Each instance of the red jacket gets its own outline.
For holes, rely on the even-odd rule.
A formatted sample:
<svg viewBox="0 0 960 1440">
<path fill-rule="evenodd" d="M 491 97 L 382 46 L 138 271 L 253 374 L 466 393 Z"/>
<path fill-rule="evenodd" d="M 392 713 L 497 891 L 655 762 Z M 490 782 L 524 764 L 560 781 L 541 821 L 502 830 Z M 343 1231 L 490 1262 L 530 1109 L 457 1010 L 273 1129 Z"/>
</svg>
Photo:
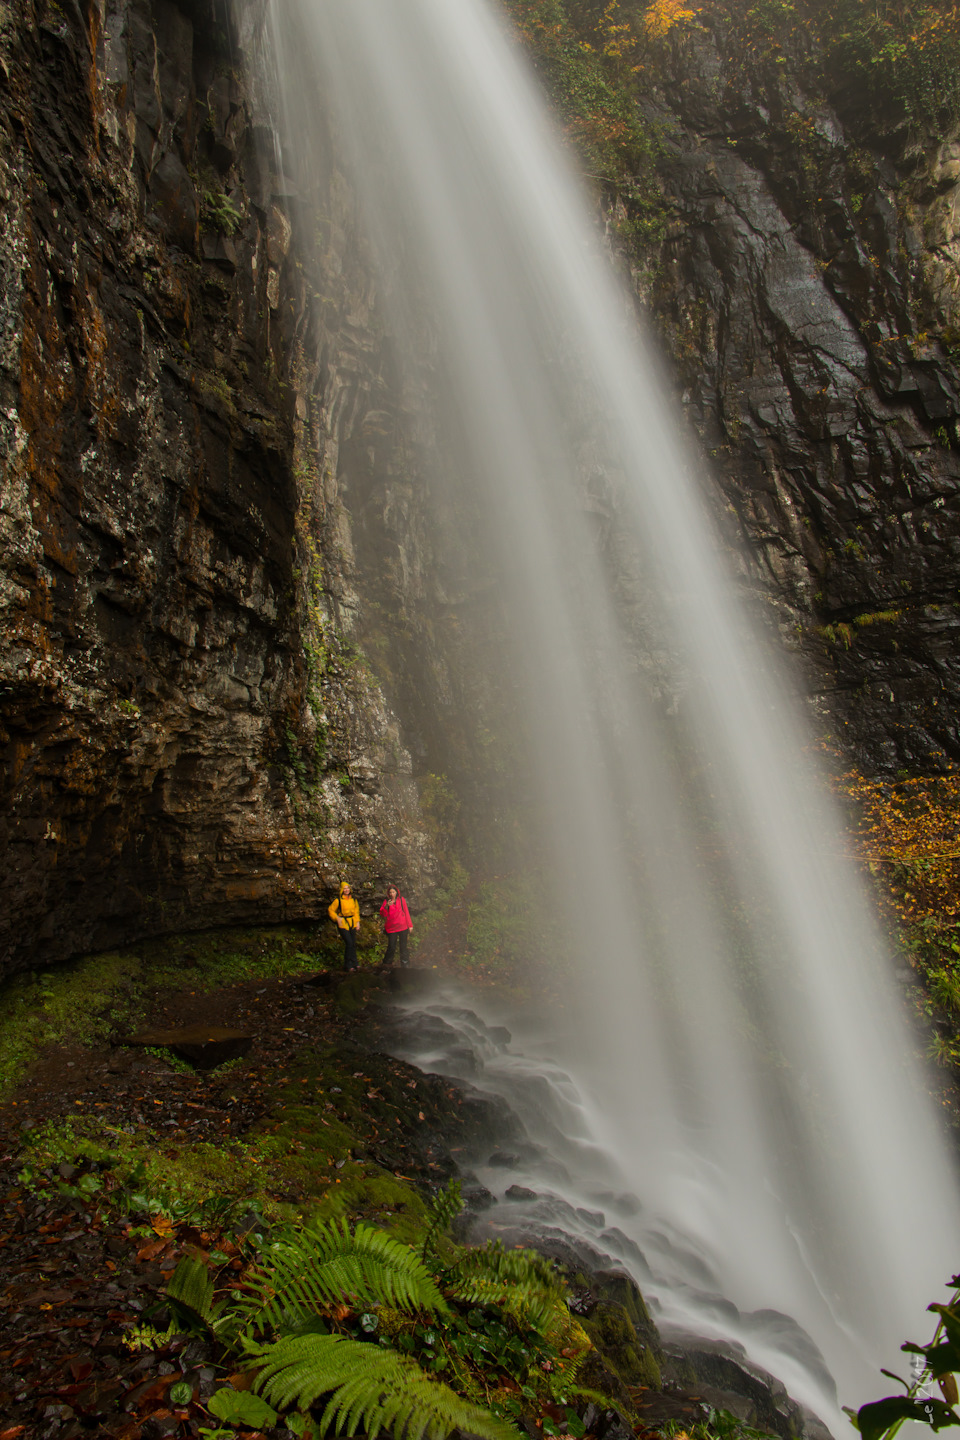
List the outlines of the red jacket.
<svg viewBox="0 0 960 1440">
<path fill-rule="evenodd" d="M 384 918 L 386 934 L 392 934 L 413 928 L 407 904 L 404 898 L 399 896 L 391 903 L 385 900 L 380 908 L 380 913 Z"/>
</svg>

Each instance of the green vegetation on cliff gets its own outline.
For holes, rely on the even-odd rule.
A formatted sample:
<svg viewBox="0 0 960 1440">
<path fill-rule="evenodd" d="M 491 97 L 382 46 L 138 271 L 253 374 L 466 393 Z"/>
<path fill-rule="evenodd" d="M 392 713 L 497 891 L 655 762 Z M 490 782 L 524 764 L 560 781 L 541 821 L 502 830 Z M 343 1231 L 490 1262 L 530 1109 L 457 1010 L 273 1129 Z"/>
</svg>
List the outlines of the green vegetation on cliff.
<svg viewBox="0 0 960 1440">
<path fill-rule="evenodd" d="M 904 122 L 932 135 L 960 117 L 960 13 L 952 3 L 910 4 L 892 0 L 842 0 L 829 7 L 810 0 L 760 0 L 755 4 L 732 4 L 727 0 L 709 0 L 698 13 L 733 28 L 742 47 L 744 66 L 760 62 L 793 63 L 809 78 L 826 85 L 843 108 L 865 107 L 883 130 Z"/>
<path fill-rule="evenodd" d="M 684 46 L 709 31 L 714 35 L 722 67 L 717 84 L 735 86 L 779 86 L 782 69 L 794 70 L 814 92 L 824 92 L 845 111 L 854 110 L 883 132 L 904 126 L 917 137 L 937 137 L 960 118 L 960 10 L 948 0 L 912 5 L 892 0 L 844 0 L 827 7 L 814 0 L 651 0 L 506 0 L 509 14 L 586 173 L 624 207 L 626 232 L 642 254 L 652 252 L 663 237 L 670 211 L 657 171 L 663 158 L 661 122 L 655 120 L 657 92 L 675 69 Z"/>
<path fill-rule="evenodd" d="M 834 91 L 844 104 L 868 105 L 881 124 L 907 122 L 932 132 L 960 118 L 960 12 L 950 0 L 911 4 L 895 0 L 842 0 L 831 6 L 808 0 L 653 0 L 509 0 L 509 7 L 546 80 L 549 91 L 575 140 L 606 167 L 606 179 L 643 169 L 656 150 L 630 102 L 655 87 L 677 48 L 699 30 L 715 30 L 721 51 L 735 63 L 731 75 L 759 74 L 767 64 L 790 65 Z"/>
<path fill-rule="evenodd" d="M 490 1440 L 510 1440 L 518 1434 L 511 1421 L 525 1419 L 544 1427 L 543 1405 L 564 1405 L 574 1434 L 584 1430 L 573 1404 L 580 1392 L 575 1375 L 591 1343 L 566 1307 L 566 1285 L 547 1261 L 531 1251 L 505 1251 L 496 1241 L 475 1249 L 445 1245 L 444 1257 L 424 1242 L 420 1254 L 377 1229 L 345 1224 L 294 1228 L 276 1233 L 225 1304 L 213 1305 L 213 1287 L 196 1261 L 183 1260 L 168 1289 L 187 1315 L 236 1350 L 255 1368 L 254 1389 L 279 1409 L 295 1404 L 303 1413 L 322 1396 L 321 1434 L 329 1427 L 350 1430 L 358 1423 L 371 1436 L 383 1428 L 410 1435 L 446 1436 L 454 1426 Z M 456 1181 L 433 1203 L 432 1218 L 449 1221 L 461 1205 Z"/>
<path fill-rule="evenodd" d="M 629 20 L 624 31 L 617 31 L 616 4 L 608 7 L 609 16 L 593 24 L 592 7 L 563 0 L 508 0 L 508 9 L 570 142 L 579 154 L 586 174 L 620 202 L 625 212 L 624 227 L 641 247 L 653 249 L 664 233 L 667 216 L 656 170 L 659 134 L 636 107 L 636 71 L 626 60 L 637 42 Z"/>
</svg>

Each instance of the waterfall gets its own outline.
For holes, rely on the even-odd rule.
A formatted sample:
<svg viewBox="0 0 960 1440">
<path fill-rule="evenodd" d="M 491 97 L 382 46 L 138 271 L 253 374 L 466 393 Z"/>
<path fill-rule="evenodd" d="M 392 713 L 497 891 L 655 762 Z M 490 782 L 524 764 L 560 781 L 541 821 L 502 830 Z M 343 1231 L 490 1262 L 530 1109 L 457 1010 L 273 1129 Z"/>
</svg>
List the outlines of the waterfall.
<svg viewBox="0 0 960 1440">
<path fill-rule="evenodd" d="M 273 0 L 271 26 L 288 146 L 303 177 L 330 168 L 330 134 L 359 198 L 409 390 L 428 406 L 436 468 L 472 521 L 458 542 L 510 621 L 493 650 L 519 761 L 524 819 L 552 882 L 542 900 L 578 963 L 564 979 L 565 1004 L 540 1020 L 576 1081 L 593 1144 L 615 1158 L 625 1184 L 698 1262 L 711 1287 L 745 1311 L 783 1311 L 806 1330 L 824 1355 L 847 1405 L 875 1397 L 903 1339 L 926 1339 L 925 1307 L 958 1264 L 956 1180 L 916 1071 L 885 954 L 810 746 L 808 729 L 779 657 L 732 583 L 702 479 L 626 293 L 615 278 L 586 201 L 503 17 L 485 0 Z M 835 1428 L 846 1424 L 814 1370 L 790 1376 L 794 1392 Z"/>
</svg>

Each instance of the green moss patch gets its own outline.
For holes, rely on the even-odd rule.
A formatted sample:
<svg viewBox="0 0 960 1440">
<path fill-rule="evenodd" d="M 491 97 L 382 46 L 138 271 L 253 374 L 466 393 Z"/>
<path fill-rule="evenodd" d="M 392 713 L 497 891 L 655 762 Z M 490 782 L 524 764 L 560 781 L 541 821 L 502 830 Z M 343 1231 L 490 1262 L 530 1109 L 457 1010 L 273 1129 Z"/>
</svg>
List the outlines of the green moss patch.
<svg viewBox="0 0 960 1440">
<path fill-rule="evenodd" d="M 432 1077 L 411 1078 L 419 1072 L 386 1056 L 365 1054 L 349 1046 L 306 1052 L 268 1083 L 261 1118 L 243 1133 L 199 1141 L 151 1127 L 129 1131 L 89 1112 L 45 1125 L 26 1141 L 29 1169 L 92 1162 L 110 1177 L 104 1183 L 122 1206 L 163 1212 L 176 1219 L 257 1212 L 270 1222 L 346 1216 L 372 1221 L 410 1243 L 421 1233 L 427 1212 L 419 1187 L 434 1177 L 446 1178 L 448 1166 L 430 1161 L 420 1142 L 420 1129 L 436 1129 L 450 1104 L 444 1082 Z M 214 1082 L 198 1076 L 192 1094 L 209 1094 Z"/>
<path fill-rule="evenodd" d="M 56 970 L 14 977 L 0 988 L 0 1100 L 8 1098 L 46 1046 L 67 1044 L 91 1046 L 113 1041 L 143 1023 L 156 999 L 188 988 L 193 992 L 211 991 L 258 979 L 275 979 L 312 973 L 325 964 L 339 964 L 340 952 L 336 937 L 289 927 L 208 932 L 150 940 L 123 950 L 86 957 Z"/>
<path fill-rule="evenodd" d="M 67 1041 L 87 1045 L 101 1043 L 136 1010 L 141 983 L 141 961 L 133 955 L 110 954 L 97 956 L 55 972 L 15 977 L 0 988 L 0 1099 L 13 1092 L 29 1066 L 46 1046 Z"/>
</svg>

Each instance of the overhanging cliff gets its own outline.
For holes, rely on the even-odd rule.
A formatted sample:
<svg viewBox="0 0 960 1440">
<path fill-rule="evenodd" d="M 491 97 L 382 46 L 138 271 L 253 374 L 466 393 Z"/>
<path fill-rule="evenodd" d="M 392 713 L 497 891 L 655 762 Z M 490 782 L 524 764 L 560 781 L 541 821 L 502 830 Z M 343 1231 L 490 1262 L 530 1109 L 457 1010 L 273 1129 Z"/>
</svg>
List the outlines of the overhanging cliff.
<svg viewBox="0 0 960 1440">
<path fill-rule="evenodd" d="M 163 0 L 65 5 L 28 1 L 1 9 L 0 189 L 3 193 L 0 535 L 3 544 L 0 715 L 4 768 L 0 880 L 0 969 L 40 964 L 156 930 L 313 916 L 342 866 L 363 887 L 394 873 L 422 885 L 433 865 L 398 724 L 350 639 L 357 613 L 350 528 L 338 478 L 340 447 L 356 447 L 383 364 L 368 278 L 357 258 L 349 197 L 329 174 L 326 247 L 320 273 L 330 277 L 328 304 L 318 306 L 290 243 L 301 214 L 277 159 L 276 136 L 252 101 L 228 15 L 220 3 L 182 6 Z"/>
</svg>

